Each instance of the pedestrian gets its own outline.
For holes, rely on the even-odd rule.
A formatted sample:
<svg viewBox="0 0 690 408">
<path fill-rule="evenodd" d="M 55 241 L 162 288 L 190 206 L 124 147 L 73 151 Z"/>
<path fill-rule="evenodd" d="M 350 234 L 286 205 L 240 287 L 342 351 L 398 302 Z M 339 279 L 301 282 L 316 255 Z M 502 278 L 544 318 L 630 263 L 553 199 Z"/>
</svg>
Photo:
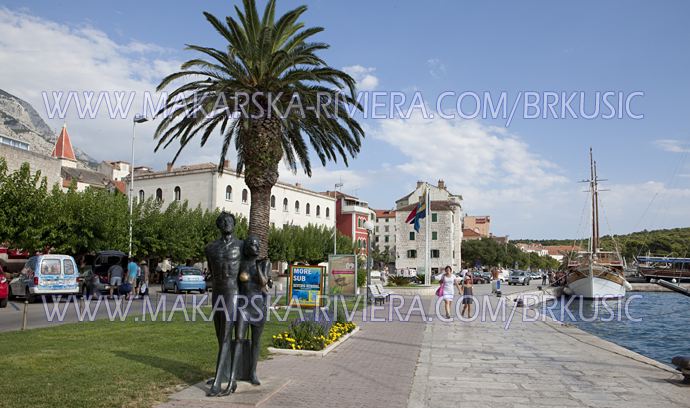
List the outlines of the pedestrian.
<svg viewBox="0 0 690 408">
<path fill-rule="evenodd" d="M 542 280 L 542 286 L 545 286 L 547 281 L 547 275 L 546 271 L 542 271 L 542 276 L 541 274 Z"/>
<path fill-rule="evenodd" d="M 110 285 L 109 299 L 113 299 L 113 290 L 120 288 L 119 287 L 123 282 L 124 269 L 118 264 L 114 264 L 109 268 L 108 273 L 108 281 Z"/>
<path fill-rule="evenodd" d="M 139 268 L 139 274 L 137 277 L 137 294 L 136 298 L 140 295 L 142 297 L 146 295 L 148 291 L 149 277 L 149 270 L 146 260 L 141 260 Z"/>
<path fill-rule="evenodd" d="M 135 283 L 137 275 L 138 275 L 138 266 L 134 258 L 130 258 L 127 267 L 127 277 L 126 281 L 133 285 Z"/>
<path fill-rule="evenodd" d="M 444 272 L 433 277 L 441 283 L 436 293 L 436 294 L 444 300 L 445 315 L 446 319 L 451 319 L 450 312 L 455 293 L 455 288 L 456 286 L 460 292 L 461 289 L 458 283 L 458 279 L 452 272 L 451 266 L 446 266 Z"/>
<path fill-rule="evenodd" d="M 471 314 L 471 306 L 473 302 L 473 284 L 471 276 L 467 276 L 462 284 L 462 300 L 463 308 L 462 306 L 461 316 L 464 316 L 465 311 L 467 311 L 467 318 L 470 318 Z"/>
</svg>

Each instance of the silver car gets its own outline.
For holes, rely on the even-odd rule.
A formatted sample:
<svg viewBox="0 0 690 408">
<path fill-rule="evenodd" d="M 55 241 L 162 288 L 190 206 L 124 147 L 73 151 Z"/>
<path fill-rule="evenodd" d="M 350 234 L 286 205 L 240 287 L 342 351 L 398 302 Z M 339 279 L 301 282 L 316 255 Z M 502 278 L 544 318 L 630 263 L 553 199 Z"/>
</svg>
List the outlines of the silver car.
<svg viewBox="0 0 690 408">
<path fill-rule="evenodd" d="M 523 271 L 512 271 L 509 277 L 508 284 L 511 285 L 516 285 L 520 284 L 524 286 L 525 285 L 529 285 L 531 278 L 529 274 L 527 272 Z"/>
</svg>

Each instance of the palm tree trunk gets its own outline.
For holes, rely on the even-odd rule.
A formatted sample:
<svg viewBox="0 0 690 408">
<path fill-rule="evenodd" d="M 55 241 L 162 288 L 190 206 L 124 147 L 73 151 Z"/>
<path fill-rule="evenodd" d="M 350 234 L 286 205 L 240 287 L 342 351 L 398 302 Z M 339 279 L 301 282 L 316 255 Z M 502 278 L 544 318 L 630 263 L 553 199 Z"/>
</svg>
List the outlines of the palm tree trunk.
<svg viewBox="0 0 690 408">
<path fill-rule="evenodd" d="M 259 258 L 266 258 L 268 253 L 268 236 L 270 224 L 270 203 L 271 191 L 278 179 L 278 166 L 283 154 L 281 140 L 282 122 L 277 118 L 268 117 L 256 120 L 251 124 L 250 136 L 247 141 L 245 153 L 245 181 L 251 191 L 251 198 L 249 228 L 249 233 L 258 237 L 260 242 Z"/>
</svg>

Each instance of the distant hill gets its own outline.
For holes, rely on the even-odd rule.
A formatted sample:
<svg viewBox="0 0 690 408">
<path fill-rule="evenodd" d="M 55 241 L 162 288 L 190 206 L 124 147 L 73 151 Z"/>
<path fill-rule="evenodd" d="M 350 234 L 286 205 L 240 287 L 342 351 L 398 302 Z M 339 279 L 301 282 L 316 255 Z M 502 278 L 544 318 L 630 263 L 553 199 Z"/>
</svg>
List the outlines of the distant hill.
<svg viewBox="0 0 690 408">
<path fill-rule="evenodd" d="M 649 231 L 645 230 L 623 235 L 606 235 L 601 237 L 601 247 L 605 249 L 612 250 L 617 246 L 624 257 L 631 259 L 639 255 L 644 255 L 648 253 L 656 255 L 661 255 L 685 257 L 690 257 L 690 227 L 681 228 L 654 230 Z M 571 245 L 575 239 L 565 239 L 557 240 L 553 239 L 537 240 L 517 239 L 510 242 L 519 243 L 540 243 L 543 245 Z M 586 245 L 588 238 L 586 237 L 578 240 Z"/>
<path fill-rule="evenodd" d="M 42 154 L 51 155 L 58 134 L 48 126 L 35 109 L 27 102 L 0 89 L 0 134 L 29 143 L 31 150 Z M 99 162 L 75 146 L 74 149 L 77 159 L 85 165 L 94 165 Z"/>
</svg>

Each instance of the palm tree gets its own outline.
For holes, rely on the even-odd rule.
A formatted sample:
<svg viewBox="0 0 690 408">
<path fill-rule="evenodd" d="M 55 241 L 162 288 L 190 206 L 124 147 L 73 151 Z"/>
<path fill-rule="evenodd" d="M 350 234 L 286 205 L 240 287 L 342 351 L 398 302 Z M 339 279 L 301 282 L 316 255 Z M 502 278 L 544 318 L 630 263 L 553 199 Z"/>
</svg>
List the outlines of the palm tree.
<svg viewBox="0 0 690 408">
<path fill-rule="evenodd" d="M 355 81 L 348 74 L 328 66 L 316 53 L 330 46 L 320 42 L 309 42 L 310 38 L 324 30 L 320 27 L 305 28 L 298 18 L 308 9 L 303 5 L 275 19 L 275 0 L 269 0 L 260 19 L 254 0 L 243 0 L 243 10 L 235 6 L 236 18 L 227 16 L 224 23 L 210 13 L 204 12 L 206 19 L 228 44 L 222 49 L 187 44 L 187 49 L 202 53 L 201 57 L 183 63 L 179 71 L 165 77 L 156 90 L 174 87 L 160 113 L 167 113 L 154 134 L 158 141 L 156 149 L 168 147 L 176 139 L 180 145 L 173 161 L 194 137 L 201 133 L 200 145 L 204 146 L 216 128 L 223 140 L 218 167 L 221 171 L 229 148 L 233 141 L 237 156 L 236 172 L 243 173 L 251 194 L 249 232 L 260 237 L 262 258 L 267 254 L 271 189 L 278 180 L 278 165 L 283 159 L 294 173 L 299 165 L 311 177 L 310 146 L 323 164 L 342 158 L 345 164 L 359 152 L 364 132 L 352 115 L 353 111 L 362 109 L 355 97 Z"/>
</svg>

